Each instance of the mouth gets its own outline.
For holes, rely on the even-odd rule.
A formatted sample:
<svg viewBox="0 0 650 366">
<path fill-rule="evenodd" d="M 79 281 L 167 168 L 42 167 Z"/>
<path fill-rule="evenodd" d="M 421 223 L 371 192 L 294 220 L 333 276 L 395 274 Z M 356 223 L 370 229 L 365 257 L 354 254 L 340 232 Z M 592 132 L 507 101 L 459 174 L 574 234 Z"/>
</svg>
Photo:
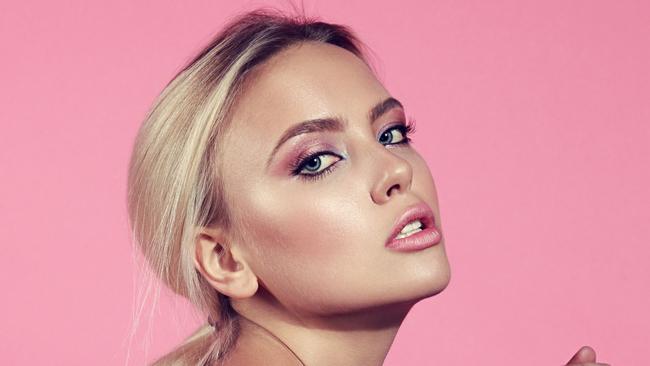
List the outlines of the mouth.
<svg viewBox="0 0 650 366">
<path fill-rule="evenodd" d="M 423 224 L 421 220 L 419 219 L 415 219 L 402 228 L 395 238 L 395 239 L 399 239 L 410 236 L 417 232 L 421 231 L 427 227 L 427 225 Z"/>
<path fill-rule="evenodd" d="M 433 212 L 429 206 L 426 203 L 422 202 L 408 207 L 404 213 L 396 220 L 390 235 L 386 243 L 386 246 L 390 247 L 399 242 L 406 242 L 402 239 L 413 237 L 413 239 L 417 238 L 426 233 L 438 232 L 435 226 L 435 220 Z M 423 232 L 423 233 L 418 235 L 416 234 Z"/>
</svg>

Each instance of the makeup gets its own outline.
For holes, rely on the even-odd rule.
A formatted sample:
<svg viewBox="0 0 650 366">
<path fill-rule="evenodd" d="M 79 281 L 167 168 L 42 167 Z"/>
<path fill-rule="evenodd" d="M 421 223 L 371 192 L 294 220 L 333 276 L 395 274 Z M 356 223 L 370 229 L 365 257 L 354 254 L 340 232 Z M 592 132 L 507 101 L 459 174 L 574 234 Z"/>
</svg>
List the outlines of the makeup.
<svg viewBox="0 0 650 366">
<path fill-rule="evenodd" d="M 385 245 L 388 249 L 399 251 L 415 251 L 427 248 L 439 243 L 441 240 L 441 233 L 435 225 L 435 219 L 431 209 L 426 203 L 422 202 L 411 206 L 398 218 Z"/>
</svg>

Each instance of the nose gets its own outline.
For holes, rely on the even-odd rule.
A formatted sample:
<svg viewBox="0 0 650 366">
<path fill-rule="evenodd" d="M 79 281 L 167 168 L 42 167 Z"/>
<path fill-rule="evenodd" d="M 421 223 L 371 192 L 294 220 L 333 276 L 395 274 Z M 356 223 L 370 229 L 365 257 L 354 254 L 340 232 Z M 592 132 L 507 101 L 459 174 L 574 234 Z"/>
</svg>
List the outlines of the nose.
<svg viewBox="0 0 650 366">
<path fill-rule="evenodd" d="M 413 176 L 413 170 L 411 164 L 406 160 L 389 151 L 384 147 L 382 147 L 383 151 L 377 159 L 376 163 L 379 168 L 377 170 L 378 177 L 370 193 L 373 201 L 378 204 L 382 204 L 388 201 L 393 195 L 404 192 L 410 189 Z"/>
</svg>

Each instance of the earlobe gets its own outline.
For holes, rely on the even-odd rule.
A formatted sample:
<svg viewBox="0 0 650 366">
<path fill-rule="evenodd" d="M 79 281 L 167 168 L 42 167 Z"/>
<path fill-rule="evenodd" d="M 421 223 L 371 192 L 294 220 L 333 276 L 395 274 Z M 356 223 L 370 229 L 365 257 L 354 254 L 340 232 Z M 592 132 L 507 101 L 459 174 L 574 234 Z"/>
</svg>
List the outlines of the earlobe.
<svg viewBox="0 0 650 366">
<path fill-rule="evenodd" d="M 230 245 L 227 245 L 228 239 L 221 230 L 212 228 L 202 228 L 196 238 L 195 243 L 194 263 L 195 267 L 206 280 L 217 290 L 221 293 L 229 297 L 236 299 L 250 297 L 257 291 L 258 283 L 257 279 L 255 275 L 248 264 L 240 254 L 237 249 Z"/>
</svg>

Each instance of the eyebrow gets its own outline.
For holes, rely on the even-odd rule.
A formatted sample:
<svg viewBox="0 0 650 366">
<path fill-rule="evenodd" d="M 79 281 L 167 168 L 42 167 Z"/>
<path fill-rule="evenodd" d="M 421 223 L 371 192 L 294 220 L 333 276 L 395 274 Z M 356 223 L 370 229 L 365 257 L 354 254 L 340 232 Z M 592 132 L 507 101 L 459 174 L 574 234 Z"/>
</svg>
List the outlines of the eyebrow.
<svg viewBox="0 0 650 366">
<path fill-rule="evenodd" d="M 307 133 L 327 131 L 341 131 L 345 129 L 347 125 L 347 121 L 343 118 L 337 116 L 335 117 L 330 117 L 307 120 L 296 124 L 287 129 L 281 136 L 269 157 L 267 161 L 267 168 L 279 148 L 288 140 L 296 136 Z M 394 97 L 389 97 L 371 108 L 367 115 L 368 123 L 372 123 L 391 109 L 398 107 L 404 109 L 402 103 Z"/>
</svg>

